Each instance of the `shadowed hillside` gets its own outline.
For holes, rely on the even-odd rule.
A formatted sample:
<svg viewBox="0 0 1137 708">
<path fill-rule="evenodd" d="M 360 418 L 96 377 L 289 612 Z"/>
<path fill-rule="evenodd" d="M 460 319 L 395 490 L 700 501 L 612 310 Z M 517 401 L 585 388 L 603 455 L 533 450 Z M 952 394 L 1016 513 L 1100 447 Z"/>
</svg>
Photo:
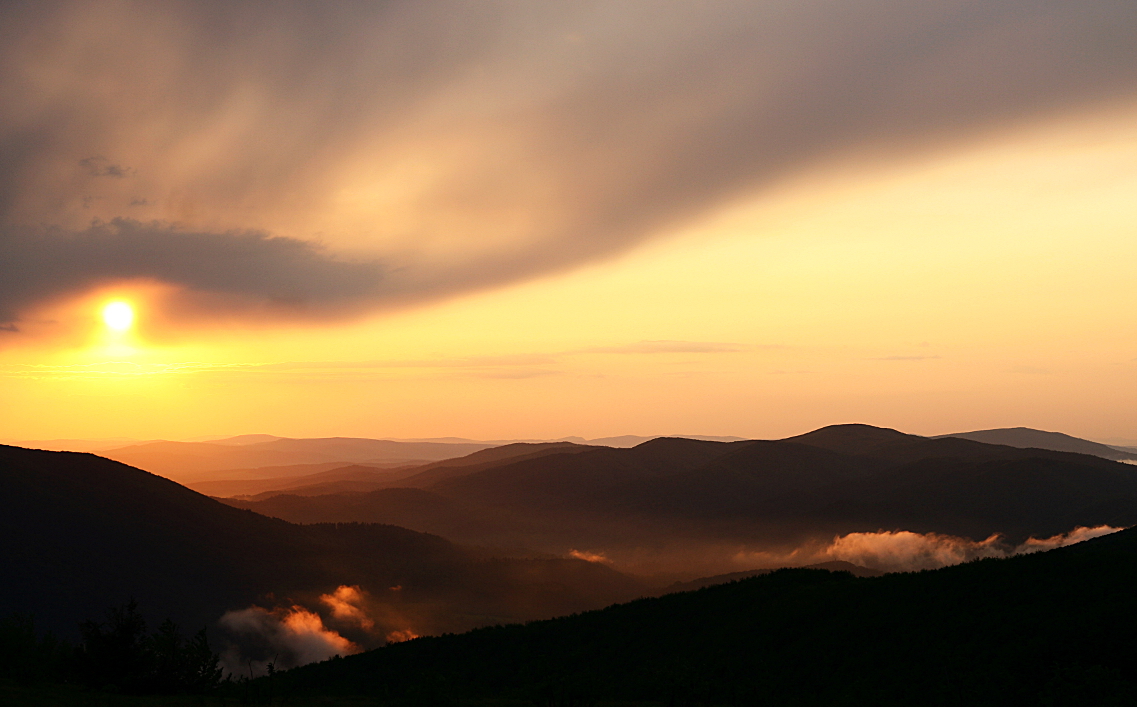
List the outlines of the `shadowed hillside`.
<svg viewBox="0 0 1137 708">
<path fill-rule="evenodd" d="M 415 632 L 455 631 L 486 623 L 580 611 L 638 595 L 643 585 L 602 565 L 576 560 L 493 560 L 484 552 L 475 553 L 437 537 L 389 525 L 329 524 L 301 526 L 226 506 L 163 478 L 91 454 L 44 452 L 0 445 L 0 554 L 5 560 L 5 576 L 19 581 L 0 584 L 0 617 L 15 612 L 34 612 L 40 625 L 67 636 L 74 633 L 77 623 L 134 597 L 156 618 L 170 616 L 184 626 L 197 627 L 215 622 L 224 612 L 257 604 L 308 603 L 340 586 L 357 586 L 403 621 L 415 620 Z"/>
<path fill-rule="evenodd" d="M 525 625 L 482 629 L 464 635 L 424 639 L 306 667 L 254 684 L 262 696 L 285 696 L 297 701 L 368 700 L 386 704 L 497 705 L 705 705 L 908 705 L 1129 704 L 1137 687 L 1132 672 L 1137 615 L 1130 590 L 1137 581 L 1137 530 L 1046 553 L 980 562 L 933 571 L 866 578 L 820 570 L 789 570 L 699 590 L 643 600 L 581 615 Z"/>
</svg>

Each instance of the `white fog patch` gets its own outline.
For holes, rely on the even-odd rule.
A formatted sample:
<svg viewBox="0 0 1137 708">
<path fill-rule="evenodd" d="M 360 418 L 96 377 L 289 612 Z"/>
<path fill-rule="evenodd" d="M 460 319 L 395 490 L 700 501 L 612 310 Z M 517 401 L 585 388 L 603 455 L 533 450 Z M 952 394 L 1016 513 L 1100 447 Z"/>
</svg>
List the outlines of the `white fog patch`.
<svg viewBox="0 0 1137 708">
<path fill-rule="evenodd" d="M 219 621 L 221 626 L 242 640 L 241 648 L 234 646 L 222 654 L 222 664 L 225 671 L 236 676 L 248 675 L 259 676 L 266 674 L 270 662 L 278 669 L 285 669 L 325 660 L 337 655 L 348 655 L 361 651 L 360 647 L 324 625 L 319 615 L 295 604 L 289 608 L 278 608 L 270 610 L 255 606 L 225 613 Z"/>
<path fill-rule="evenodd" d="M 1095 527 L 1078 527 L 1069 532 L 1042 539 L 1032 537 L 1018 546 L 1010 546 L 996 533 L 981 541 L 954 536 L 932 533 L 923 534 L 906 531 L 882 531 L 867 533 L 853 533 L 837 537 L 822 553 L 830 560 L 843 560 L 867 567 L 888 571 L 910 571 L 940 568 L 982 558 L 1000 558 L 1049 550 L 1070 545 L 1119 531 L 1121 527 L 1103 525 Z"/>
</svg>

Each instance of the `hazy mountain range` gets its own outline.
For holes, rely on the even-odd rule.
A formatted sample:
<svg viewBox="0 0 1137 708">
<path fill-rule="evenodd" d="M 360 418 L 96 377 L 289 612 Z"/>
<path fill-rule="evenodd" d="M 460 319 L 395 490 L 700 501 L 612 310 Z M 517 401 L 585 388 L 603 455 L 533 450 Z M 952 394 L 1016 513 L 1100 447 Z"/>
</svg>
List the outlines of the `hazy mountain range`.
<svg viewBox="0 0 1137 708">
<path fill-rule="evenodd" d="M 220 438 L 206 438 L 183 442 L 162 440 L 141 441 L 122 438 L 98 440 L 63 439 L 14 441 L 10 444 L 29 448 L 62 451 L 93 452 L 153 472 L 182 483 L 281 478 L 317 473 L 352 464 L 380 467 L 398 467 L 456 458 L 478 450 L 518 443 L 541 443 L 564 442 L 581 445 L 627 448 L 661 437 L 680 437 L 686 439 L 735 443 L 745 439 L 731 436 L 674 435 L 670 436 L 619 436 L 587 440 L 576 436 L 555 440 L 474 440 L 454 437 L 392 440 L 361 438 L 284 438 L 260 433 Z M 1029 447 L 1094 455 L 1108 459 L 1137 461 L 1137 448 L 1110 446 L 1057 433 L 1021 428 L 1009 428 L 952 434 L 938 437 L 959 437 L 994 444 L 1025 448 Z M 258 491 L 235 491 L 238 495 L 293 488 L 300 485 L 283 484 L 275 487 L 256 485 L 249 487 Z"/>
<path fill-rule="evenodd" d="M 962 438 L 924 438 L 869 426 L 834 426 L 781 441 L 720 442 L 659 438 L 631 448 L 515 444 L 448 461 L 383 473 L 352 467 L 311 475 L 291 489 L 255 493 L 256 485 L 243 486 L 248 497 L 224 499 L 229 504 L 299 523 L 351 521 L 394 524 L 470 543 L 530 547 L 555 554 L 581 549 L 646 573 L 682 569 L 710 573 L 725 572 L 744 549 L 760 548 L 771 557 L 784 558 L 836 535 L 892 529 L 957 536 L 980 542 L 998 533 L 1009 545 L 1066 532 L 1078 526 L 1126 526 L 1137 522 L 1137 469 L 1093 455 L 982 443 Z M 216 493 L 225 486 L 215 482 L 198 488 Z M 372 491 L 360 491 L 351 485 L 375 485 Z"/>
<path fill-rule="evenodd" d="M 414 637 L 570 614 L 640 597 L 719 584 L 786 566 L 844 569 L 864 577 L 1055 548 L 1137 524 L 1137 467 L 1120 461 L 1125 451 L 1059 435 L 1016 429 L 927 438 L 865 425 L 837 425 L 779 441 L 654 438 L 628 448 L 560 442 L 521 443 L 409 442 L 340 438 L 301 440 L 246 437 L 237 442 L 153 443 L 113 451 L 208 474 L 236 459 L 285 462 L 245 468 L 191 484 L 225 499 L 214 499 L 153 473 L 97 455 L 0 446 L 0 549 L 10 582 L 0 585 L 0 615 L 32 611 L 44 627 L 72 636 L 78 623 L 134 596 L 153 620 L 169 616 L 187 627 L 207 626 L 240 666 L 294 665 Z M 421 461 L 408 464 L 393 458 L 414 450 Z M 343 464 L 340 456 L 368 457 L 368 464 Z M 423 455 L 454 457 L 421 462 Z"/>
</svg>

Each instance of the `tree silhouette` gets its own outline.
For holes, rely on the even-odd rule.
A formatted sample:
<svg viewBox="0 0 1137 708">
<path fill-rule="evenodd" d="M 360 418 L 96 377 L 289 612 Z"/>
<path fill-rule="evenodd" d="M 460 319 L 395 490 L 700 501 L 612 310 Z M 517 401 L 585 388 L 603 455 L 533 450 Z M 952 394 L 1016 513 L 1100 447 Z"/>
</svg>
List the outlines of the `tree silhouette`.
<svg viewBox="0 0 1137 708">
<path fill-rule="evenodd" d="M 121 607 L 108 609 L 106 622 L 85 621 L 79 625 L 83 642 L 76 654 L 76 675 L 83 684 L 106 691 L 133 694 L 203 693 L 219 686 L 222 674 L 218 655 L 211 651 L 204 628 L 186 642 L 176 624 L 167 618 L 152 635 L 147 635 L 147 623 L 138 610 L 137 602 L 133 599 Z"/>
</svg>

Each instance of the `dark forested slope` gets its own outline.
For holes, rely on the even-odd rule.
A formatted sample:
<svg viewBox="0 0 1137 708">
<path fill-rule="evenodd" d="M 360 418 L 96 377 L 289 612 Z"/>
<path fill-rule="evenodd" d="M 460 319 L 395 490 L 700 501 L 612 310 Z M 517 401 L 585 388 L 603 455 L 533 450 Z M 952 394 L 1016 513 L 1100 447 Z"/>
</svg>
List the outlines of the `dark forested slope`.
<svg viewBox="0 0 1137 708">
<path fill-rule="evenodd" d="M 1132 671 L 1137 615 L 1132 589 L 1137 581 L 1137 531 L 1127 531 L 1047 553 L 971 563 L 935 571 L 864 578 L 818 570 L 790 570 L 695 591 L 642 600 L 586 614 L 530 624 L 483 629 L 463 635 L 421 639 L 351 657 L 300 668 L 256 685 L 263 696 L 287 696 L 300 701 L 353 696 L 390 704 L 666 704 L 905 705 L 1132 704 L 1137 695 Z"/>
</svg>

